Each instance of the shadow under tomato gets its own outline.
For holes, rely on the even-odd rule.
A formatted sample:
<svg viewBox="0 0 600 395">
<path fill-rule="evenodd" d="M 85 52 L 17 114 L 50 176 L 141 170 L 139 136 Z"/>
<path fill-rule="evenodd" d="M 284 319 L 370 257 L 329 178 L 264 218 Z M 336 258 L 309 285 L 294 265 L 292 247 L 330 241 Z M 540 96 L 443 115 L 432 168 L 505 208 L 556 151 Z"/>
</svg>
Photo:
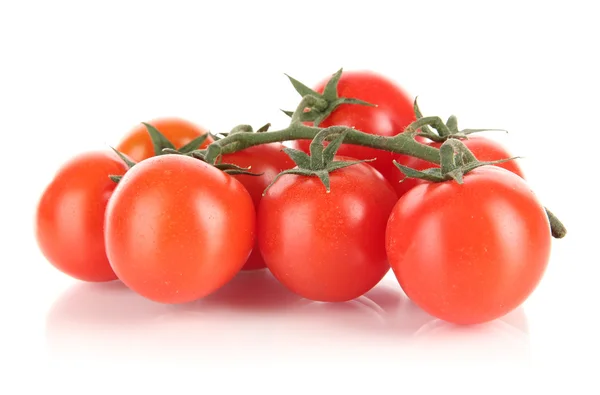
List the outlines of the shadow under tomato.
<svg viewBox="0 0 600 395">
<path fill-rule="evenodd" d="M 416 355 L 430 354 L 434 353 L 448 357 L 439 359 L 438 363 L 442 364 L 446 361 L 458 358 L 465 360 L 477 361 L 483 359 L 492 359 L 499 363 L 507 361 L 512 364 L 516 362 L 528 362 L 530 355 L 530 341 L 527 320 L 524 310 L 520 307 L 503 317 L 483 324 L 466 326 L 455 325 L 438 319 L 431 320 L 423 325 L 413 334 L 410 345 L 412 353 Z"/>
<path fill-rule="evenodd" d="M 244 358 L 246 351 L 259 352 L 266 357 L 302 353 L 326 352 L 336 354 L 361 350 L 365 352 L 375 350 L 388 355 L 405 354 L 409 349 L 431 351 L 430 345 L 462 342 L 462 347 L 467 350 L 471 345 L 505 342 L 505 348 L 516 350 L 519 356 L 528 339 L 525 315 L 521 309 L 489 324 L 473 327 L 459 327 L 437 320 L 414 305 L 394 282 L 383 282 L 362 297 L 343 303 L 325 303 L 306 300 L 287 290 L 267 270 L 253 272 L 242 272 L 220 290 L 198 301 L 180 305 L 164 305 L 142 298 L 117 281 L 104 284 L 90 284 L 78 283 L 66 291 L 53 305 L 47 317 L 46 336 L 49 351 L 56 356 L 94 357 L 156 358 L 190 356 L 190 358 Z"/>
<path fill-rule="evenodd" d="M 284 309 L 302 298 L 284 287 L 267 269 L 253 271 L 244 271 L 239 273 L 227 284 L 212 294 L 196 301 L 184 304 L 173 306 L 173 309 L 187 311 L 198 311 L 220 309 L 235 310 L 250 314 L 275 312 Z"/>
</svg>

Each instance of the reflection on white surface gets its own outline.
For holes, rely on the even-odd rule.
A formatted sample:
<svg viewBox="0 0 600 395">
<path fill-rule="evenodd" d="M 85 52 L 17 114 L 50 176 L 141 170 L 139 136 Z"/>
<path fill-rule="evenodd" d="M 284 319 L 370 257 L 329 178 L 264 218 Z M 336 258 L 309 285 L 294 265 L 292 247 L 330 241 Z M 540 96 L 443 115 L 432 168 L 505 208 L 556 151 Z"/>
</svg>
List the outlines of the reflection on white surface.
<svg viewBox="0 0 600 395">
<path fill-rule="evenodd" d="M 374 355 L 397 362 L 418 358 L 465 358 L 483 356 L 487 359 L 508 359 L 512 361 L 527 361 L 529 338 L 525 316 L 521 308 L 503 318 L 487 324 L 471 327 L 458 327 L 433 318 L 411 303 L 393 281 L 384 281 L 363 297 L 344 303 L 324 303 L 307 301 L 286 290 L 266 271 L 250 273 L 242 273 L 220 291 L 202 300 L 182 305 L 163 305 L 146 300 L 132 292 L 119 282 L 104 284 L 76 284 L 55 302 L 47 317 L 46 336 L 50 358 L 128 358 L 139 359 L 176 357 L 214 362 L 218 360 L 253 361 L 278 361 L 287 356 L 313 358 L 317 352 L 320 360 L 340 359 L 350 355 Z"/>
</svg>

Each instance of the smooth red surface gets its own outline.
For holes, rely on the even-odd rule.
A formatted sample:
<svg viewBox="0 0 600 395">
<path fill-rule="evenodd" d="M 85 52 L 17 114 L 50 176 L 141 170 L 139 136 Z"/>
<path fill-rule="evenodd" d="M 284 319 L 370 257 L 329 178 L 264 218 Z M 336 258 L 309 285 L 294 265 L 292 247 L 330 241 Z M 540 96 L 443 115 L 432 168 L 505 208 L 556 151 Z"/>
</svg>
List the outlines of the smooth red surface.
<svg viewBox="0 0 600 395">
<path fill-rule="evenodd" d="M 230 176 L 202 161 L 179 155 L 164 155 L 147 159 L 134 167 L 123 177 L 107 207 L 106 218 L 106 246 L 109 260 L 116 274 L 130 288 L 146 298 L 163 303 L 184 303 L 200 298 L 213 292 L 229 281 L 243 266 L 251 252 L 255 238 L 255 210 L 250 196 L 242 184 Z"/>
<path fill-rule="evenodd" d="M 123 175 L 126 171 L 126 166 L 115 153 L 98 151 L 79 154 L 61 167 L 43 193 L 37 208 L 36 219 L 36 235 L 38 244 L 45 257 L 59 270 L 79 280 L 94 282 L 112 281 L 117 278 L 106 257 L 103 231 L 104 215 L 107 202 L 117 184 L 109 179 L 109 175 Z"/>
<path fill-rule="evenodd" d="M 544 210 L 523 179 L 511 172 L 495 166 L 485 166 L 466 174 L 462 186 L 454 181 L 421 184 L 406 193 L 394 207 L 386 230 L 386 249 L 391 266 L 402 288 L 411 300 L 433 316 L 458 324 L 476 324 L 499 318 L 519 306 L 533 291 L 542 277 L 549 259 L 551 243 L 550 226 Z"/>
<path fill-rule="evenodd" d="M 201 135 L 209 133 L 201 127 L 189 121 L 178 118 L 160 118 L 146 122 L 153 126 L 167 138 L 176 148 L 180 148 Z M 151 157 L 155 155 L 153 145 L 145 125 L 140 124 L 135 127 L 124 137 L 116 148 L 120 152 L 125 154 L 134 161 L 138 162 Z M 199 148 L 204 148 L 213 141 L 209 136 Z"/>
<path fill-rule="evenodd" d="M 484 137 L 472 136 L 467 139 L 461 140 L 479 161 L 494 161 L 513 157 L 501 144 L 493 140 Z M 395 188 L 400 197 L 415 186 L 424 182 L 418 179 L 410 178 L 400 182 L 405 177 L 399 170 L 397 173 L 393 173 L 393 177 L 389 180 Z M 404 156 L 402 164 L 417 170 L 423 170 L 434 167 L 440 166 L 414 157 Z M 512 160 L 494 165 L 510 171 L 523 178 L 525 177 L 518 163 L 517 159 Z M 420 141 L 439 149 L 442 144 L 441 142 L 434 142 L 423 139 Z"/>
<path fill-rule="evenodd" d="M 231 154 L 223 155 L 222 162 L 235 164 L 241 167 L 251 167 L 250 171 L 256 173 L 264 173 L 260 176 L 242 175 L 234 175 L 235 178 L 242 183 L 249 193 L 257 210 L 261 200 L 263 192 L 272 181 L 281 171 L 295 167 L 295 164 L 286 153 L 282 151 L 283 146 L 278 143 L 272 143 L 251 147 Z M 262 269 L 266 267 L 264 260 L 261 255 L 256 241 L 254 248 L 242 270 L 251 270 Z"/>
<path fill-rule="evenodd" d="M 372 166 L 362 163 L 330 173 L 331 189 L 327 194 L 325 187 L 317 177 L 284 175 L 268 190 L 261 202 L 258 213 L 258 238 L 260 250 L 268 267 L 277 279 L 293 292 L 310 300 L 337 302 L 350 300 L 360 296 L 375 286 L 389 270 L 385 249 L 385 230 L 388 216 L 397 200 L 396 194 L 388 182 Z"/>
<path fill-rule="evenodd" d="M 393 136 L 404 131 L 409 124 L 416 120 L 413 108 L 413 99 L 394 82 L 378 74 L 366 71 L 348 71 L 343 73 L 338 85 L 338 93 L 340 97 L 357 98 L 378 106 L 372 107 L 346 104 L 339 107 L 323 122 L 318 126 L 325 127 L 336 125 L 342 125 L 353 127 L 366 133 L 384 136 Z M 388 152 L 365 147 L 347 144 L 340 147 L 337 155 L 353 157 L 359 159 L 378 159 L 368 164 L 374 167 L 389 181 L 397 180 L 399 170 L 392 164 L 393 158 L 403 163 L 403 156 Z M 296 148 L 308 152 L 310 140 L 297 140 L 291 143 Z M 327 80 L 315 86 L 315 91 L 322 93 Z"/>
</svg>

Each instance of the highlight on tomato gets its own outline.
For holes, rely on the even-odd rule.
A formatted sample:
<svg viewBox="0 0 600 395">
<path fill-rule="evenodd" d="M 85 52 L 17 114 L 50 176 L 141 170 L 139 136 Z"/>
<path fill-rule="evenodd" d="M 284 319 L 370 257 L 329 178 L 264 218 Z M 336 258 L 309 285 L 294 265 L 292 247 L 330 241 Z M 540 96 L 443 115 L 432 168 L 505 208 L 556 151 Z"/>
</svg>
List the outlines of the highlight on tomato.
<svg viewBox="0 0 600 395">
<path fill-rule="evenodd" d="M 243 266 L 251 252 L 255 239 L 255 210 L 251 197 L 239 181 L 219 169 L 200 160 L 184 155 L 168 154 L 149 158 L 133 166 L 121 179 L 107 207 L 105 223 L 106 250 L 111 266 L 121 281 L 134 291 L 151 300 L 163 303 L 183 303 L 195 300 L 214 292 L 235 276 Z"/>
<path fill-rule="evenodd" d="M 548 264 L 551 244 L 551 231 L 546 211 L 523 179 L 514 173 L 496 166 L 477 164 L 476 160 L 459 140 L 452 139 L 442 145 L 442 150 L 458 149 L 457 156 L 447 163 L 442 162 L 443 171 L 425 173 L 400 166 L 407 176 L 421 176 L 427 181 L 404 193 L 395 206 L 388 221 L 386 232 L 386 250 L 391 267 L 402 288 L 411 300 L 431 315 L 455 324 L 478 324 L 501 317 L 521 305 L 536 288 Z M 468 159 L 456 166 L 458 154 Z"/>
<path fill-rule="evenodd" d="M 114 152 L 95 151 L 80 154 L 66 162 L 56 173 L 53 179 L 44 191 L 38 204 L 36 214 L 36 237 L 39 248 L 48 261 L 59 270 L 74 278 L 84 281 L 95 282 L 113 281 L 117 278 L 109 263 L 106 255 L 103 228 L 105 209 L 116 185 L 108 176 L 113 175 L 123 175 L 128 167 Z"/>
<path fill-rule="evenodd" d="M 204 148 L 213 141 L 206 130 L 202 127 L 182 118 L 171 117 L 167 118 L 156 118 L 146 123 L 142 123 L 136 126 L 126 134 L 116 147 L 117 151 L 121 152 L 135 162 L 139 162 L 159 154 L 156 150 L 156 145 L 154 145 L 150 133 L 154 130 L 148 130 L 150 125 L 153 129 L 158 130 L 164 138 L 162 141 L 165 145 L 157 147 L 159 150 L 163 148 L 181 149 L 192 143 L 191 149 L 200 149 Z"/>
<path fill-rule="evenodd" d="M 296 168 L 283 172 L 266 191 L 258 209 L 258 239 L 260 251 L 268 268 L 279 281 L 292 291 L 305 298 L 317 301 L 338 302 L 346 301 L 359 297 L 374 287 L 389 270 L 385 249 L 385 230 L 388 217 L 397 199 L 392 187 L 379 172 L 366 163 L 334 155 L 345 134 L 341 134 L 325 148 L 321 144 L 311 145 L 311 155 L 289 148 L 284 149 L 298 164 Z M 326 136 L 337 134 L 332 130 L 326 130 L 318 134 L 314 141 L 322 143 Z"/>
</svg>

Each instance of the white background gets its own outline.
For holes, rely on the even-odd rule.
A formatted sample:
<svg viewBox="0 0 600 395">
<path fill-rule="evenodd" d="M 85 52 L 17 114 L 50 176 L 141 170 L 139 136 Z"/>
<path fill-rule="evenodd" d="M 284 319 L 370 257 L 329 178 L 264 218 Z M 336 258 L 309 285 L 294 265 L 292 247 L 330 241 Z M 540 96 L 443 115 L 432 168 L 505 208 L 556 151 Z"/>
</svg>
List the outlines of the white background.
<svg viewBox="0 0 600 395">
<path fill-rule="evenodd" d="M 599 291 L 597 162 L 599 65 L 597 56 L 599 29 L 592 1 L 503 1 L 289 2 L 116 2 L 16 1 L 0 2 L 0 130 L 3 142 L 0 232 L 1 256 L 0 394 L 18 394 L 37 387 L 61 393 L 181 393 L 344 393 L 353 388 L 363 393 L 494 392 L 527 393 L 552 387 L 562 393 L 597 393 Z M 392 78 L 413 95 L 418 95 L 425 115 L 457 115 L 461 127 L 504 127 L 510 134 L 490 134 L 510 146 L 513 154 L 526 157 L 520 162 L 535 193 L 568 225 L 568 237 L 554 242 L 551 262 L 543 281 L 525 305 L 510 316 L 477 328 L 458 328 L 433 320 L 408 302 L 391 276 L 364 298 L 341 305 L 307 304 L 292 297 L 265 275 L 241 277 L 215 297 L 182 308 L 152 304 L 116 285 L 81 284 L 54 270 L 37 251 L 31 222 L 39 195 L 57 167 L 74 153 L 114 145 L 133 125 L 152 118 L 172 115 L 187 118 L 215 131 L 226 131 L 239 123 L 285 125 L 286 118 L 278 109 L 294 107 L 298 99 L 283 72 L 312 85 L 339 69 L 372 69 Z"/>
</svg>

